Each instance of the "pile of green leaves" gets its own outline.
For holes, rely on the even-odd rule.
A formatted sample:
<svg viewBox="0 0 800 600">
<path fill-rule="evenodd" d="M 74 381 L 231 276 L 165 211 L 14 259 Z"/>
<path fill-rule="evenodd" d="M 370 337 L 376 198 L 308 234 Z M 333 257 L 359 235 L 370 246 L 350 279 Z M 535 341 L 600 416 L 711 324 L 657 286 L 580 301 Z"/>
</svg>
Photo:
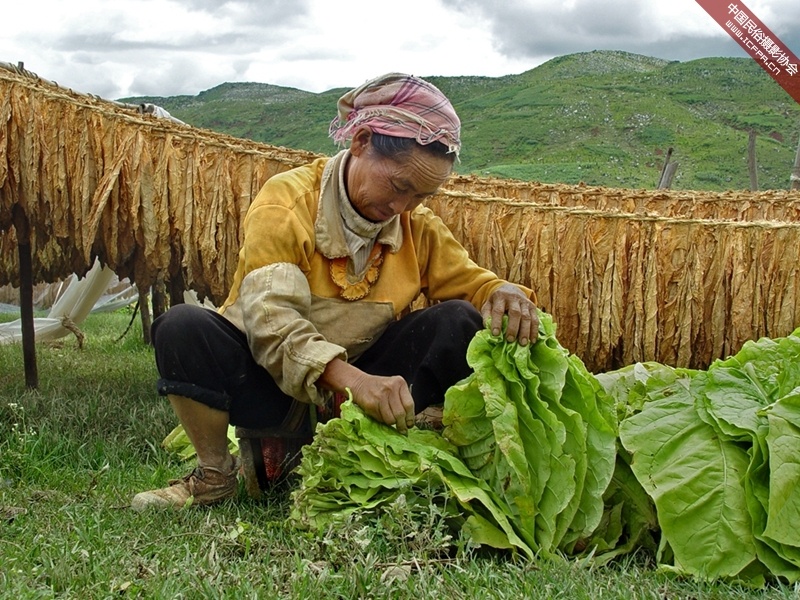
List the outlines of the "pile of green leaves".
<svg viewBox="0 0 800 600">
<path fill-rule="evenodd" d="M 558 549 L 570 554 L 584 549 L 587 541 L 600 523 L 604 508 L 603 497 L 614 471 L 616 450 L 616 421 L 611 400 L 581 362 L 558 343 L 552 317 L 540 312 L 540 333 L 538 341 L 530 347 L 505 342 L 503 338 L 482 330 L 473 340 L 466 355 L 474 374 L 447 391 L 444 412 L 444 437 L 458 447 L 459 455 L 472 472 L 489 485 L 503 500 L 519 535 L 534 552 L 548 556 Z"/>
<path fill-rule="evenodd" d="M 676 369 L 653 363 L 635 365 L 597 377 L 617 402 L 620 412 L 620 440 L 632 458 L 632 470 L 654 502 L 662 535 L 658 553 L 659 563 L 677 571 L 702 578 L 733 578 L 757 583 L 778 576 L 793 583 L 800 578 L 800 448 L 800 328 L 788 337 L 747 342 L 735 356 L 714 362 L 706 371 Z"/>
<path fill-rule="evenodd" d="M 479 544 L 516 550 L 528 556 L 591 554 L 601 562 L 642 547 L 652 550 L 662 568 L 703 579 L 729 579 L 760 585 L 770 579 L 800 581 L 800 422 L 800 329 L 785 338 L 749 341 L 738 354 L 702 370 L 679 369 L 656 363 L 642 363 L 594 376 L 557 342 L 551 316 L 541 313 L 540 340 L 526 348 L 483 330 L 474 339 L 466 355 L 474 373 L 446 393 L 443 432 L 412 430 L 407 437 L 372 420 L 351 403 L 344 405 L 343 416 L 320 427 L 300 466 L 302 482 L 294 497 L 293 519 L 302 525 L 322 527 L 354 512 L 381 508 L 404 494 L 406 501 L 424 503 L 431 497 L 453 499 L 443 510 L 454 529 Z"/>
<path fill-rule="evenodd" d="M 485 330 L 476 334 L 466 355 L 474 374 L 449 390 L 444 403 L 444 433 L 415 429 L 405 436 L 366 417 L 355 405 L 345 404 L 342 417 L 319 427 L 312 445 L 305 448 L 298 471 L 303 480 L 295 493 L 293 517 L 297 523 L 319 528 L 356 511 L 374 509 L 404 494 L 408 501 L 429 497 L 431 490 L 445 490 L 454 501 L 450 514 L 456 527 L 472 541 L 497 548 L 513 548 L 529 556 L 582 552 L 589 542 L 610 551 L 628 534 L 625 526 L 634 503 L 627 502 L 625 511 L 617 493 L 616 516 L 604 519 L 604 495 L 615 472 L 616 421 L 613 402 L 583 364 L 558 344 L 551 316 L 540 313 L 542 327 L 538 341 L 530 347 L 509 343 Z"/>
<path fill-rule="evenodd" d="M 371 511 L 389 507 L 403 496 L 405 505 L 425 504 L 432 498 L 444 498 L 446 502 L 440 508 L 454 529 L 465 531 L 474 542 L 500 548 L 517 548 L 533 558 L 532 552 L 516 534 L 507 516 L 507 510 L 486 483 L 474 476 L 458 458 L 456 449 L 438 433 L 432 430 L 412 429 L 405 435 L 368 417 L 363 411 L 349 400 L 341 406 L 341 417 L 318 426 L 313 443 L 304 447 L 302 460 L 297 469 L 302 478 L 299 487 L 292 493 L 293 503 L 291 518 L 296 525 L 318 530 L 343 522 L 353 513 Z"/>
</svg>

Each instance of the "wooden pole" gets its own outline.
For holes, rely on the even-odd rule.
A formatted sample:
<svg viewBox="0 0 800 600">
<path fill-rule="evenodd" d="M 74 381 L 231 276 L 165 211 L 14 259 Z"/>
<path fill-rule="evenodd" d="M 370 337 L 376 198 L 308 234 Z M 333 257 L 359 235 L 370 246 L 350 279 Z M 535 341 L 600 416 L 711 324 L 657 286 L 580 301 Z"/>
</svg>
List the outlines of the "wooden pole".
<svg viewBox="0 0 800 600">
<path fill-rule="evenodd" d="M 672 178 L 675 177 L 675 173 L 678 169 L 678 163 L 669 161 L 672 157 L 672 148 L 667 150 L 667 156 L 664 161 L 664 165 L 661 169 L 661 177 L 658 178 L 658 186 L 655 186 L 660 190 L 668 190 L 672 184 Z"/>
<path fill-rule="evenodd" d="M 678 164 L 677 162 L 671 162 L 671 157 L 674 149 L 671 146 L 668 150 L 666 158 L 658 184 L 658 189 L 668 189 L 671 187 L 672 181 L 677 170 Z"/>
<path fill-rule="evenodd" d="M 669 163 L 669 159 L 672 158 L 672 148 L 667 149 L 667 156 L 664 160 L 664 166 L 661 167 L 661 173 L 658 177 L 658 183 L 656 184 L 656 188 L 661 189 L 661 182 L 664 181 L 664 176 L 667 171 L 667 166 Z"/>
<path fill-rule="evenodd" d="M 27 217 L 19 207 L 15 205 L 13 218 L 17 237 L 18 245 L 20 276 L 20 303 L 23 356 L 26 384 L 27 388 L 38 388 L 38 373 L 35 344 L 35 333 L 33 311 L 33 275 L 29 225 Z"/>
<path fill-rule="evenodd" d="M 797 150 L 794 164 L 792 172 L 790 176 L 790 190 L 800 190 L 800 142 L 798 142 L 798 146 Z"/>
<path fill-rule="evenodd" d="M 145 344 L 152 345 L 150 335 L 150 331 L 152 323 L 149 295 L 147 287 L 136 285 L 139 292 L 139 306 L 142 328 L 143 340 Z"/>
<path fill-rule="evenodd" d="M 167 308 L 167 299 L 166 284 L 163 275 L 159 275 L 156 279 L 156 281 L 152 288 L 151 299 L 152 297 L 152 318 L 154 320 L 166 312 Z"/>
<path fill-rule="evenodd" d="M 670 162 L 667 166 L 665 170 L 665 174 L 664 179 L 660 185 L 658 189 L 669 189 L 671 186 L 674 177 L 678 167 L 678 162 Z"/>
<path fill-rule="evenodd" d="M 184 303 L 184 292 L 186 288 L 185 285 L 182 273 L 180 272 L 170 277 L 168 282 L 169 290 L 169 298 L 170 306 L 173 306 Z"/>
<path fill-rule="evenodd" d="M 748 167 L 750 183 L 750 191 L 758 191 L 757 167 L 756 158 L 756 132 L 752 128 L 749 132 L 748 141 Z"/>
</svg>

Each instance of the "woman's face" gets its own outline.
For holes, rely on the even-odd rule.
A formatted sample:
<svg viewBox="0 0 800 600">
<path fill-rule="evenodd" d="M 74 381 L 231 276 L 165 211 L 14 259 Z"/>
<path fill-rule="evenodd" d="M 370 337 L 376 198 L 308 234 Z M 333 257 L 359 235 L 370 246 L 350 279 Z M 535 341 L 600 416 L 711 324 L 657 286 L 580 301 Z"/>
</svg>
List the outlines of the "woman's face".
<svg viewBox="0 0 800 600">
<path fill-rule="evenodd" d="M 381 222 L 403 212 L 412 210 L 426 198 L 434 194 L 448 178 L 452 169 L 451 161 L 416 148 L 410 154 L 394 159 L 381 156 L 370 143 L 371 131 L 363 127 L 354 135 L 350 148 L 350 154 L 345 173 L 345 183 L 350 201 L 358 213 L 369 221 Z"/>
</svg>

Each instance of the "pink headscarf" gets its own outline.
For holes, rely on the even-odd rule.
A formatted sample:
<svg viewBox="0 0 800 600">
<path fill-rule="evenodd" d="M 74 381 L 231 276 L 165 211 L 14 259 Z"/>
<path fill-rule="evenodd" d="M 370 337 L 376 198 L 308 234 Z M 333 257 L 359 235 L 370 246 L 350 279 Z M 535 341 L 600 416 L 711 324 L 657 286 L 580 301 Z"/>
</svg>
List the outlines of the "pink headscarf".
<svg viewBox="0 0 800 600">
<path fill-rule="evenodd" d="M 338 115 L 330 124 L 329 135 L 338 143 L 349 140 L 359 126 L 367 126 L 374 132 L 396 137 L 412 138 L 424 146 L 438 140 L 458 157 L 461 145 L 460 138 L 460 121 L 451 103 L 441 91 L 430 83 L 419 78 L 399 73 L 390 73 L 371 80 L 343 95 L 338 102 Z"/>
</svg>

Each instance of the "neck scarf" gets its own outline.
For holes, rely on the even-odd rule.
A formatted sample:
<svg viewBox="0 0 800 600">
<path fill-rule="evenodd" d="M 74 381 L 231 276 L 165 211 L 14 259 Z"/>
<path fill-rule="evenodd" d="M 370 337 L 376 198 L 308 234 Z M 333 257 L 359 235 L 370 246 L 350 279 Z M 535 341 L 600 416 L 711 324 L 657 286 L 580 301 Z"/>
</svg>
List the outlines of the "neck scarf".
<svg viewBox="0 0 800 600">
<path fill-rule="evenodd" d="M 344 168 L 340 168 L 339 173 L 339 194 L 341 199 L 340 208 L 345 239 L 350 250 L 353 263 L 353 271 L 360 279 L 366 270 L 371 253 L 377 238 L 386 222 L 373 223 L 359 215 L 349 200 L 344 182 Z M 394 215 L 393 219 L 398 218 Z"/>
<path fill-rule="evenodd" d="M 338 102 L 338 116 L 331 122 L 329 134 L 338 144 L 350 139 L 360 126 L 367 126 L 374 132 L 390 136 L 416 139 L 419 144 L 426 145 L 436 141 L 443 143 L 457 158 L 460 150 L 460 121 L 451 103 L 440 90 L 428 82 L 413 76 L 397 73 L 390 73 L 371 80 L 343 95 Z"/>
</svg>

